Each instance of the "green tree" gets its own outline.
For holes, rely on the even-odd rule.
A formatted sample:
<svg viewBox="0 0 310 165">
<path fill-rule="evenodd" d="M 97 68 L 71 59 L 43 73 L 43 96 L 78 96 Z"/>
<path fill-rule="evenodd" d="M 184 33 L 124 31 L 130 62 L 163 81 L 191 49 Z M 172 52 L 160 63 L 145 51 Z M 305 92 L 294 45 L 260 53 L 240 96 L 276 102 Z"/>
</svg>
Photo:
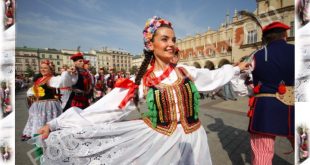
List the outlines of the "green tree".
<svg viewBox="0 0 310 165">
<path fill-rule="evenodd" d="M 28 63 L 26 69 L 25 73 L 26 77 L 33 77 L 33 76 L 35 72 L 29 64 Z"/>
<path fill-rule="evenodd" d="M 135 74 L 135 73 L 138 69 L 138 67 L 136 66 L 132 66 L 130 69 L 130 74 Z"/>
<path fill-rule="evenodd" d="M 90 66 L 89 69 L 90 72 L 94 75 L 97 73 L 96 68 L 94 66 Z"/>
</svg>

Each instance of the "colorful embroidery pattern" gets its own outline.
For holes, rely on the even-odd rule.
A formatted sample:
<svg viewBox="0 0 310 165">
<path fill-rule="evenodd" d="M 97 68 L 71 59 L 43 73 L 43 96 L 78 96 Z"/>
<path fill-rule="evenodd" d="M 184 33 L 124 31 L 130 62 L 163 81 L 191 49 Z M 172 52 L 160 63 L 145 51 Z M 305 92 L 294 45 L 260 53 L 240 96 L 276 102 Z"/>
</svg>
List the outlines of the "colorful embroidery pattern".
<svg viewBox="0 0 310 165">
<path fill-rule="evenodd" d="M 185 133 L 190 133 L 200 128 L 201 123 L 198 118 L 199 106 L 199 95 L 198 91 L 192 82 L 188 78 L 184 79 L 178 77 L 178 80 L 174 83 L 172 85 L 158 84 L 158 86 L 149 88 L 147 98 L 147 102 L 149 109 L 144 118 L 144 122 L 156 131 L 169 136 L 173 133 L 176 128 L 178 123 L 177 118 L 177 108 L 180 113 L 180 121 Z M 175 99 L 177 100 L 177 104 L 175 104 Z M 178 98 L 174 98 L 176 93 L 176 97 Z"/>
</svg>

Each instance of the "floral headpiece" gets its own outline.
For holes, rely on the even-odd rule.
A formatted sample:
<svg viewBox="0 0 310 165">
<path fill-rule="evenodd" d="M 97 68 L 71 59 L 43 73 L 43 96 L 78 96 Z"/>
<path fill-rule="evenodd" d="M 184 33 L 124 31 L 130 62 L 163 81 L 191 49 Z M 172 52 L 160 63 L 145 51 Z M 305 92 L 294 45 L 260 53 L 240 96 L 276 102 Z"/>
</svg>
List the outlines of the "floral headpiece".
<svg viewBox="0 0 310 165">
<path fill-rule="evenodd" d="M 45 64 L 48 65 L 52 72 L 54 72 L 55 67 L 52 61 L 50 61 L 46 59 L 44 60 L 43 61 L 42 59 L 41 64 Z"/>
<path fill-rule="evenodd" d="M 167 25 L 171 27 L 172 29 L 172 25 L 171 22 L 168 21 L 157 16 L 153 16 L 153 18 L 148 19 L 146 22 L 145 27 L 143 31 L 144 45 L 144 49 L 148 51 L 149 51 L 149 49 L 147 45 L 151 40 L 152 39 L 154 34 L 157 29 L 163 25 Z"/>
</svg>

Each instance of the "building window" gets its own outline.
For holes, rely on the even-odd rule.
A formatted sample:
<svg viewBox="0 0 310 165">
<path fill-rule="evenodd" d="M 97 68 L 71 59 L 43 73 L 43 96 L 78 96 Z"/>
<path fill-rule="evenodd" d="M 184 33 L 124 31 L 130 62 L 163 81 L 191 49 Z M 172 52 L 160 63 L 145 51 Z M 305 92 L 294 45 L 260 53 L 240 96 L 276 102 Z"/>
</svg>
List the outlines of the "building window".
<svg viewBox="0 0 310 165">
<path fill-rule="evenodd" d="M 52 55 L 49 55 L 49 58 L 52 59 Z"/>
<path fill-rule="evenodd" d="M 57 59 L 59 59 L 59 55 L 57 55 Z"/>
<path fill-rule="evenodd" d="M 248 31 L 247 40 L 247 44 L 250 44 L 258 42 L 257 41 L 257 31 L 255 30 L 251 30 L 253 31 Z"/>
<path fill-rule="evenodd" d="M 291 22 L 290 23 L 290 27 L 291 25 L 290 32 L 290 36 L 293 37 L 294 35 L 294 21 L 293 21 Z"/>
<path fill-rule="evenodd" d="M 201 56 L 202 54 L 200 50 L 198 52 L 198 56 Z"/>
<path fill-rule="evenodd" d="M 221 53 L 225 53 L 225 49 L 223 45 L 221 48 Z"/>
<path fill-rule="evenodd" d="M 208 49 L 208 54 L 210 57 L 214 57 L 215 55 L 215 50 L 211 49 Z"/>
<path fill-rule="evenodd" d="M 60 63 L 61 62 L 57 61 L 57 65 L 60 65 Z"/>
<path fill-rule="evenodd" d="M 42 58 L 45 58 L 45 54 L 42 54 Z"/>
</svg>

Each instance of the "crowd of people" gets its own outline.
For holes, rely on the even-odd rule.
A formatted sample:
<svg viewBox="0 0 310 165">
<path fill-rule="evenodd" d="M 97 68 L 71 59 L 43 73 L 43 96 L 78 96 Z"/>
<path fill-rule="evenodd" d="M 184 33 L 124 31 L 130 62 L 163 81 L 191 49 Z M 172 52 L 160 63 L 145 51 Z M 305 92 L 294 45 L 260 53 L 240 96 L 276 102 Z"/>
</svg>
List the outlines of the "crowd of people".
<svg viewBox="0 0 310 165">
<path fill-rule="evenodd" d="M 84 109 L 91 105 L 111 91 L 114 87 L 116 80 L 123 78 L 131 78 L 130 72 L 125 73 L 121 71 L 116 73 L 112 67 L 107 71 L 104 67 L 99 68 L 98 73 L 94 74 L 89 70 L 90 66 L 89 60 L 86 60 L 81 52 L 78 52 L 70 57 L 74 65 L 71 67 L 64 65 L 61 69 L 60 75 L 55 75 L 55 67 L 51 60 L 43 59 L 40 62 L 40 73 L 35 75 L 32 79 L 33 85 L 27 90 L 27 101 L 29 108 L 29 117 L 20 140 L 26 141 L 37 134 L 37 130 L 49 121 L 55 118 L 68 109 L 74 106 Z M 17 90 L 26 88 L 29 84 L 30 79 L 19 75 L 16 79 L 15 86 L 18 86 Z"/>
<path fill-rule="evenodd" d="M 54 66 L 50 60 L 41 60 L 40 67 L 40 74 L 33 79 L 33 86 L 26 92 L 30 102 L 29 117 L 22 136 L 22 140 L 32 139 L 37 142 L 37 149 L 44 155 L 40 155 L 42 164 L 84 164 L 91 163 L 132 164 L 212 164 L 206 132 L 201 124 L 199 117 L 199 101 L 202 93 L 208 93 L 214 95 L 216 89 L 223 88 L 225 98 L 235 100 L 234 92 L 243 92 L 249 88 L 252 94 L 249 100 L 250 109 L 248 113 L 250 120 L 249 124 L 250 140 L 252 152 L 252 164 L 271 164 L 274 152 L 274 139 L 278 136 L 285 136 L 292 142 L 294 131 L 294 106 L 292 102 L 291 88 L 294 80 L 293 47 L 286 43 L 286 31 L 289 27 L 279 22 L 275 22 L 268 25 L 263 29 L 263 40 L 266 46 L 255 53 L 251 61 L 241 61 L 234 65 L 226 64 L 217 69 L 200 69 L 190 66 L 178 65 L 178 49 L 176 45 L 176 37 L 172 25 L 169 21 L 155 16 L 147 21 L 143 33 L 145 58 L 136 74 L 132 76 L 128 73 L 114 73 L 113 69 L 109 69 L 107 75 L 104 68 L 100 68 L 98 74 L 94 74 L 89 70 L 89 63 L 80 51 L 70 57 L 75 66 L 64 66 L 61 75 L 55 75 Z M 140 99 L 146 100 L 147 109 L 138 120 L 122 121 L 124 117 L 134 110 L 140 111 Z M 233 84 L 243 85 L 242 91 Z M 278 54 L 286 54 L 284 61 L 281 55 L 280 61 Z M 268 71 L 271 75 L 265 75 L 267 67 L 272 69 Z M 282 65 L 275 65 L 275 61 L 282 63 Z M 40 138 L 44 138 L 44 145 L 42 145 Z M 268 56 L 264 52 L 268 50 Z"/>
</svg>

